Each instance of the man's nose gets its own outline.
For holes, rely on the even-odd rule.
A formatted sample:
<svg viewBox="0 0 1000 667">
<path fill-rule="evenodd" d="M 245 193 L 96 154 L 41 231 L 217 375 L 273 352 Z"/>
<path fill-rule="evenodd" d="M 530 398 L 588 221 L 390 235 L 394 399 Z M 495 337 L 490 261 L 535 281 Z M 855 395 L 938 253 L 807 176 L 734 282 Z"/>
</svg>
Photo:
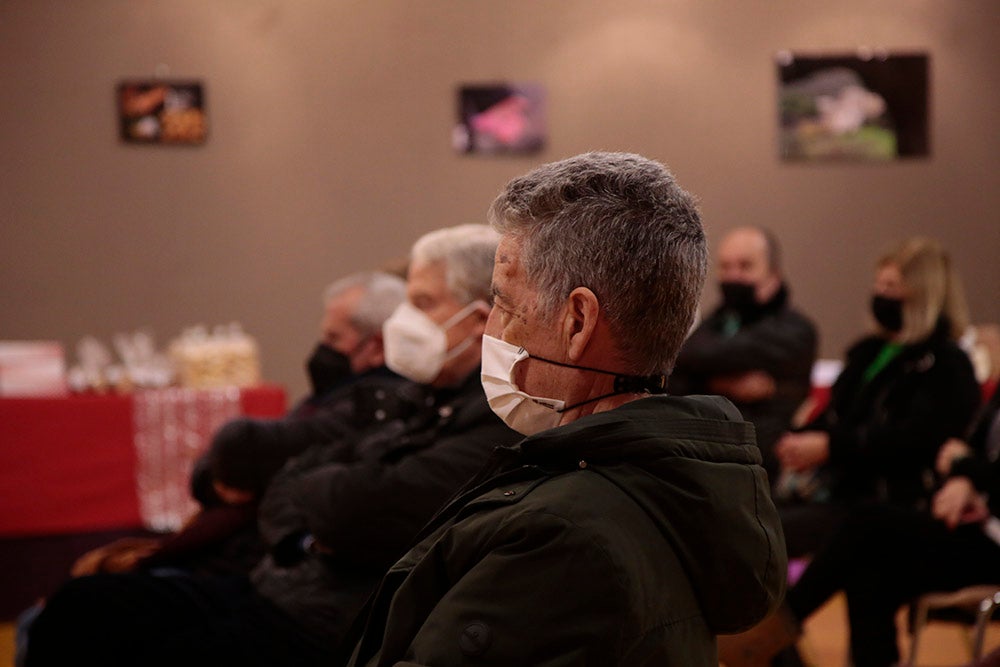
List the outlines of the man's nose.
<svg viewBox="0 0 1000 667">
<path fill-rule="evenodd" d="M 737 269 L 725 269 L 720 271 L 720 282 L 738 282 L 742 281 L 743 277 L 742 273 Z"/>
</svg>

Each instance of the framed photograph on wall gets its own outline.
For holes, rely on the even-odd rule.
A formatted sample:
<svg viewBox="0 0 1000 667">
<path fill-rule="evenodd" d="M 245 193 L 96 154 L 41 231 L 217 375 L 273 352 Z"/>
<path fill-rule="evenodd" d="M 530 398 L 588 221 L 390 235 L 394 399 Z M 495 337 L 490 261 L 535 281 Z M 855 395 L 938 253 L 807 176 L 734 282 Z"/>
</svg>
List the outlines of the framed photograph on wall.
<svg viewBox="0 0 1000 667">
<path fill-rule="evenodd" d="M 122 140 L 129 143 L 197 145 L 205 142 L 207 134 L 207 124 L 203 86 L 200 82 L 152 81 L 122 81 L 117 88 L 120 135 Z"/>
<path fill-rule="evenodd" d="M 458 121 L 453 131 L 452 143 L 457 152 L 468 154 L 517 154 L 534 153 L 543 149 L 546 140 L 545 91 L 541 85 L 527 83 L 462 84 L 458 90 Z"/>
<path fill-rule="evenodd" d="M 781 159 L 795 161 L 827 161 L 832 160 L 883 161 L 929 156 L 928 88 L 929 60 L 928 54 L 895 54 L 882 50 L 865 50 L 853 54 L 809 55 L 781 51 L 776 58 L 779 89 L 779 149 Z"/>
</svg>

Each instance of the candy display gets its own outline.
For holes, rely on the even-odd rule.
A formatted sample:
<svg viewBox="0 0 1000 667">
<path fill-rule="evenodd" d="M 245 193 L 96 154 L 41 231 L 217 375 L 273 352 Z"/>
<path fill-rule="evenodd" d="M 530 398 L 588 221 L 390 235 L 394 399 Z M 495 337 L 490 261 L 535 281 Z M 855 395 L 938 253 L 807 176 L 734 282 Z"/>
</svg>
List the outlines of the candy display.
<svg viewBox="0 0 1000 667">
<path fill-rule="evenodd" d="M 107 345 L 92 336 L 85 337 L 77 345 L 77 364 L 70 369 L 68 375 L 69 388 L 77 392 L 109 392 L 126 393 L 136 389 L 154 389 L 178 386 L 197 389 L 220 387 L 246 387 L 260 384 L 261 368 L 257 343 L 238 323 L 213 327 L 212 331 L 203 325 L 188 328 L 170 342 L 165 352 L 157 350 L 152 334 L 146 331 L 116 334 L 113 339 L 117 360 Z"/>
<path fill-rule="evenodd" d="M 169 345 L 169 355 L 175 369 L 179 384 L 185 387 L 198 388 L 229 386 L 251 386 L 259 383 L 261 376 L 258 347 L 254 339 L 247 335 L 238 324 L 234 323 L 227 326 L 216 327 L 210 335 L 204 327 L 194 327 L 187 330 Z"/>
</svg>

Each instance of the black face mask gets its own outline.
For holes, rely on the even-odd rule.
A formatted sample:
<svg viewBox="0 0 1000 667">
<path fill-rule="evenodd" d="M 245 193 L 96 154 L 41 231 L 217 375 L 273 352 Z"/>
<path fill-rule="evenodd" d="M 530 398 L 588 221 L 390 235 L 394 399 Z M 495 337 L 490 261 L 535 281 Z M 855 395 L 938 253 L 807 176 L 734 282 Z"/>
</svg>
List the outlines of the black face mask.
<svg viewBox="0 0 1000 667">
<path fill-rule="evenodd" d="M 903 301 L 900 299 L 896 299 L 874 294 L 871 301 L 871 310 L 874 317 L 878 324 L 888 331 L 893 333 L 897 333 L 902 330 L 903 324 Z"/>
<path fill-rule="evenodd" d="M 307 361 L 307 369 L 314 395 L 320 395 L 333 389 L 353 375 L 349 357 L 325 344 L 319 343 Z"/>
<path fill-rule="evenodd" d="M 742 315 L 753 314 L 759 307 L 756 301 L 755 286 L 747 283 L 727 281 L 720 283 L 720 289 L 722 293 L 723 301 L 723 308 L 735 311 Z"/>
</svg>

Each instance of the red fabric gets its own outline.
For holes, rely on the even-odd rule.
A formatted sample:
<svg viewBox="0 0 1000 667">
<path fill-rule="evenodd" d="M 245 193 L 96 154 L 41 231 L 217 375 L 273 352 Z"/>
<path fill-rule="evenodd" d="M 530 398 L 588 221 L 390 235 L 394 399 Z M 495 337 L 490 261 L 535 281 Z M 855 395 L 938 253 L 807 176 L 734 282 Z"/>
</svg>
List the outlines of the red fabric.
<svg viewBox="0 0 1000 667">
<path fill-rule="evenodd" d="M 808 415 L 805 419 L 804 423 L 809 423 L 818 417 L 828 405 L 831 397 L 831 387 L 825 386 L 813 385 L 811 390 L 810 397 L 813 403 Z"/>
<path fill-rule="evenodd" d="M 132 440 L 132 420 L 131 399 L 119 396 L 72 396 L 63 398 L 0 398 L 0 534 L 78 532 L 140 525 L 134 479 L 135 455 Z"/>
<path fill-rule="evenodd" d="M 982 395 L 982 399 L 984 406 L 991 399 L 994 393 L 998 388 L 998 381 L 1000 378 L 994 377 L 990 377 L 981 385 Z"/>
<path fill-rule="evenodd" d="M 268 418 L 282 416 L 287 411 L 285 390 L 280 385 L 262 385 L 241 390 L 240 400 L 243 414 L 247 416 Z"/>
<path fill-rule="evenodd" d="M 132 401 L 129 396 L 99 396 L 83 395 L 51 398 L 0 398 L 0 536 L 82 532 L 141 526 L 135 486 L 136 455 L 133 442 Z M 241 405 L 244 414 L 261 417 L 275 417 L 285 413 L 285 392 L 279 385 L 266 385 L 241 391 Z"/>
</svg>

